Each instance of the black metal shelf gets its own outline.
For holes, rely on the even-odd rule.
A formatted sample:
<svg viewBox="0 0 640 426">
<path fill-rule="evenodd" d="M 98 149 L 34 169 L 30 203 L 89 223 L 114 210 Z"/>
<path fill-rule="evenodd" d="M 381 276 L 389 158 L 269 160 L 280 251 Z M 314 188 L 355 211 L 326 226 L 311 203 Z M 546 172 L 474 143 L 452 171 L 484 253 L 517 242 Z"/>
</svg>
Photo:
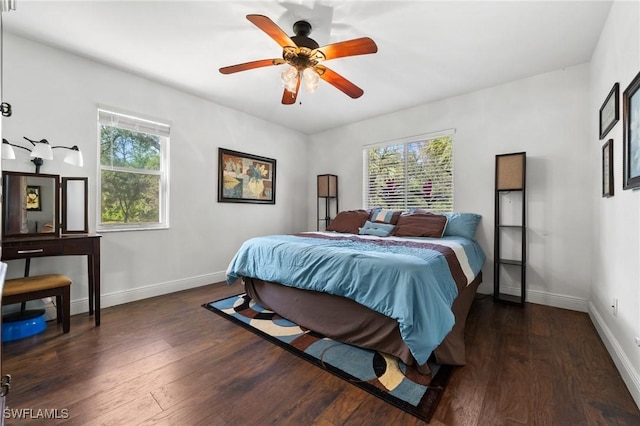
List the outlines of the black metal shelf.
<svg viewBox="0 0 640 426">
<path fill-rule="evenodd" d="M 511 154 L 496 155 L 495 172 L 495 211 L 494 234 L 494 301 L 523 306 L 526 299 L 526 152 L 519 152 Z M 502 198 L 512 192 L 520 193 L 521 201 L 519 206 L 514 207 L 514 211 L 521 216 L 520 224 L 502 224 Z M 509 268 L 520 268 L 520 295 L 508 294 L 501 291 L 501 275 L 505 270 L 505 265 Z M 513 253 L 522 260 L 501 258 L 502 241 L 503 235 L 518 239 L 518 233 L 521 242 L 519 254 Z M 518 219 L 511 218 L 510 222 L 518 222 Z"/>
<path fill-rule="evenodd" d="M 524 264 L 523 262 L 519 260 L 503 259 L 498 259 L 498 263 L 501 264 L 513 265 L 518 266 L 524 266 Z"/>
</svg>

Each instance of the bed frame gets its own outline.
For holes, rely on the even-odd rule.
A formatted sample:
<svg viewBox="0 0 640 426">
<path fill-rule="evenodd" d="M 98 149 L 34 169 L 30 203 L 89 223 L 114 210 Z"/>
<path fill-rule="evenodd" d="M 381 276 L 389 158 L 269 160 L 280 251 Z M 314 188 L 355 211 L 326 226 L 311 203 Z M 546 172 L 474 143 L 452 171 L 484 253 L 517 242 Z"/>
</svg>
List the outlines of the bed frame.
<svg viewBox="0 0 640 426">
<path fill-rule="evenodd" d="M 296 288 L 248 277 L 243 277 L 246 293 L 260 305 L 301 326 L 346 343 L 394 355 L 408 365 L 415 365 L 422 374 L 431 374 L 427 364 L 418 365 L 407 346 L 401 338 L 397 321 L 346 298 L 315 291 Z M 455 317 L 454 327 L 439 346 L 434 351 L 435 359 L 439 364 L 458 365 L 465 365 L 465 353 L 464 332 L 466 319 L 478 287 L 482 280 L 481 271 L 470 284 L 462 290 L 451 306 Z"/>
</svg>

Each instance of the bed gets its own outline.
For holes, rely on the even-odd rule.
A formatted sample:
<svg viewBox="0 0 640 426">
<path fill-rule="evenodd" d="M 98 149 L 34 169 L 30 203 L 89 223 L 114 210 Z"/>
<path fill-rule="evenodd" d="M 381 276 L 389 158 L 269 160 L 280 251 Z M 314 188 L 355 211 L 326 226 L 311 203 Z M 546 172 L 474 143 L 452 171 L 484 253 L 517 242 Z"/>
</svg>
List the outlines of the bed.
<svg viewBox="0 0 640 426">
<path fill-rule="evenodd" d="M 343 342 L 391 354 L 409 365 L 415 365 L 420 372 L 429 374 L 428 360 L 433 355 L 439 364 L 463 365 L 465 358 L 464 331 L 466 318 L 482 276 L 481 269 L 486 257 L 479 245 L 468 232 L 464 236 L 445 232 L 449 218 L 432 229 L 425 225 L 426 214 L 416 213 L 395 216 L 395 224 L 388 222 L 390 232 L 386 234 L 379 229 L 386 223 L 373 221 L 373 212 L 358 211 L 357 220 L 349 222 L 349 226 L 340 227 L 340 214 L 328 231 L 258 237 L 245 241 L 227 268 L 227 282 L 231 284 L 241 279 L 249 296 L 257 303 L 302 326 Z M 420 219 L 420 232 L 415 229 L 416 218 Z M 402 227 L 410 222 L 414 229 Z M 475 226 L 480 219 L 474 214 Z M 370 224 L 373 230 L 366 232 Z"/>
</svg>

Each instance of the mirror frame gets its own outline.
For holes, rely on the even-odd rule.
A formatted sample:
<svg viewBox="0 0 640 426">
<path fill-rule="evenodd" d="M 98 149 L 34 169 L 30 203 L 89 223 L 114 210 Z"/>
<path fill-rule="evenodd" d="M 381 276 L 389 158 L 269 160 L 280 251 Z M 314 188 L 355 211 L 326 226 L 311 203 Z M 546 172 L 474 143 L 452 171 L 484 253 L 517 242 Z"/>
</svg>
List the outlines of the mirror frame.
<svg viewBox="0 0 640 426">
<path fill-rule="evenodd" d="M 63 235 L 68 234 L 88 234 L 88 177 L 62 177 L 62 182 L 61 189 L 62 193 L 61 216 L 61 231 Z M 83 199 L 82 208 L 83 208 L 82 215 L 84 225 L 83 225 L 82 229 L 69 229 L 68 224 L 68 215 L 70 209 L 68 205 L 69 199 L 68 200 L 69 184 L 70 181 L 83 181 L 84 183 Z"/>
<path fill-rule="evenodd" d="M 52 174 L 40 174 L 23 172 L 3 171 L 2 174 L 3 198 L 2 207 L 2 239 L 9 238 L 26 238 L 41 237 L 45 236 L 50 237 L 59 237 L 60 233 L 60 176 Z M 8 233 L 7 228 L 9 221 L 9 216 L 11 212 L 9 202 L 10 189 L 8 183 L 9 176 L 43 178 L 48 178 L 52 179 L 54 183 L 53 187 L 54 197 L 54 232 Z"/>
</svg>

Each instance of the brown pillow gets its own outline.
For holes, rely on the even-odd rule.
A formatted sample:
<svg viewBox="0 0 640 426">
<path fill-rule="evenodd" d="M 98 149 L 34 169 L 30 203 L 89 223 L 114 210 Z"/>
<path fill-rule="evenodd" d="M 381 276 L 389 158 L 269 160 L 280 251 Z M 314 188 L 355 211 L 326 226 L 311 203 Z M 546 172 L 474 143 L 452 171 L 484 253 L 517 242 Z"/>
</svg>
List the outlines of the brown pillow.
<svg viewBox="0 0 640 426">
<path fill-rule="evenodd" d="M 361 227 L 365 224 L 369 217 L 370 213 L 365 210 L 352 210 L 350 211 L 344 211 L 339 213 L 330 223 L 326 230 L 329 231 L 333 231 L 343 233 L 349 233 L 358 234 Z"/>
<path fill-rule="evenodd" d="M 428 237 L 441 238 L 444 232 L 446 226 L 447 220 L 446 216 L 429 213 L 414 213 L 401 215 L 395 228 L 391 235 L 397 236 L 410 237 Z"/>
</svg>

